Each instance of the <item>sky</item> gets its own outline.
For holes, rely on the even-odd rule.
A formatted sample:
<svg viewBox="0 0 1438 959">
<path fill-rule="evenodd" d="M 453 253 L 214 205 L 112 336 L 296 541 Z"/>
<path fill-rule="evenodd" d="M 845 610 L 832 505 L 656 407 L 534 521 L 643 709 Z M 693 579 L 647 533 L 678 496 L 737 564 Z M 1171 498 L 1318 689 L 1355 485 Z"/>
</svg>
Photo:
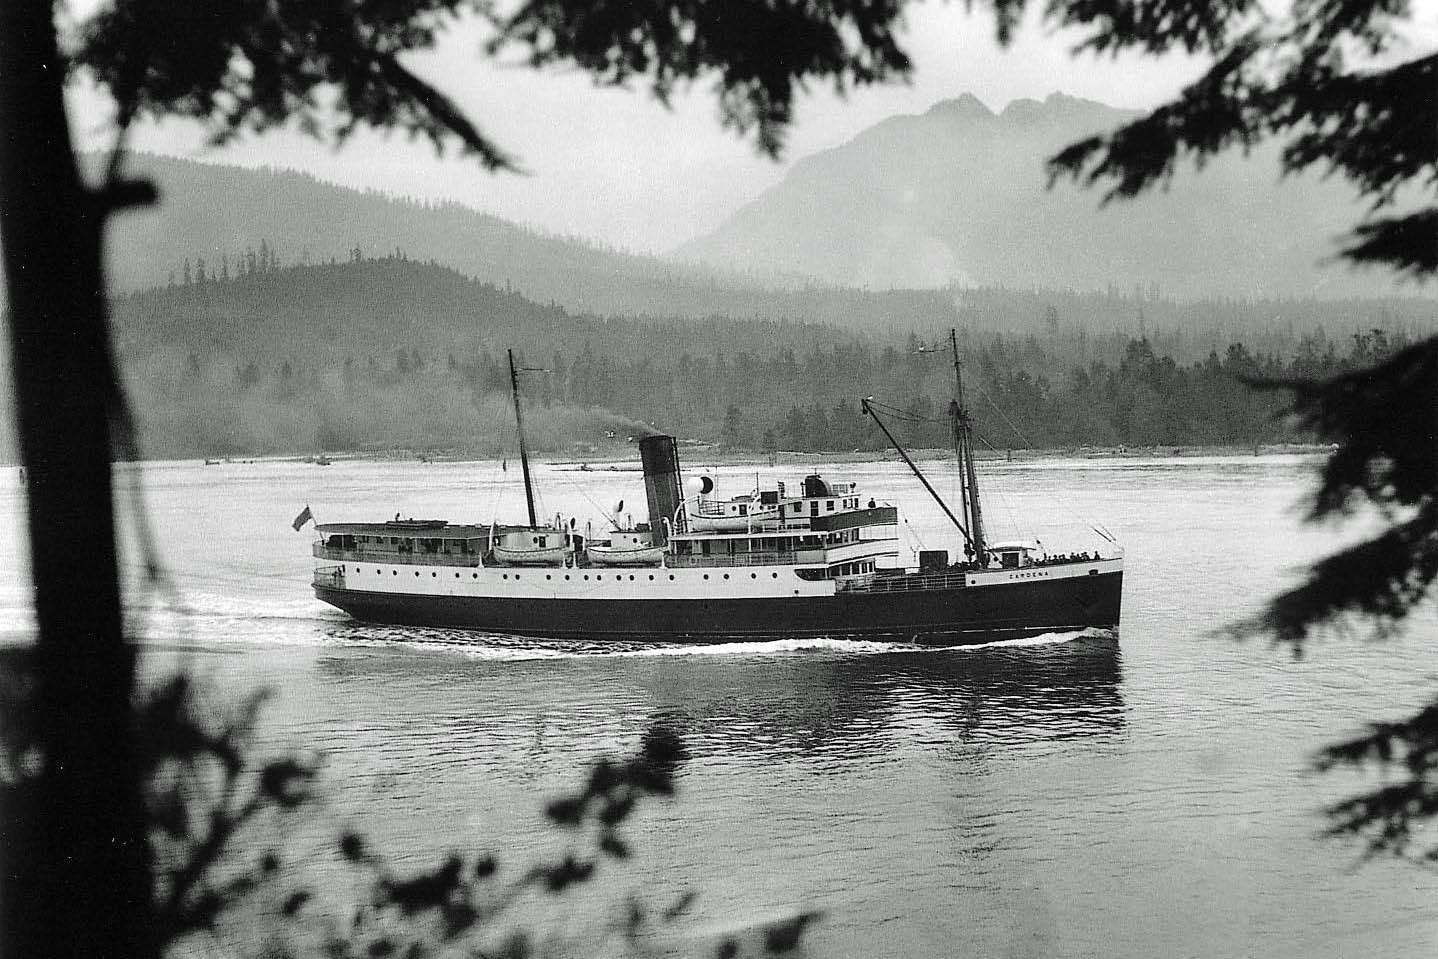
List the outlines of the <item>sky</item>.
<svg viewBox="0 0 1438 959">
<path fill-rule="evenodd" d="M 813 89 L 801 99 L 783 158 L 778 162 L 759 156 L 751 142 L 721 129 L 711 81 L 700 80 L 665 110 L 642 86 L 627 90 L 599 88 L 576 70 L 541 71 L 487 60 L 480 51 L 484 31 L 476 22 L 457 22 L 434 51 L 412 56 L 406 63 L 453 98 L 491 139 L 520 160 L 525 175 L 486 173 L 473 159 L 437 158 L 431 145 L 376 133 L 363 132 L 338 150 L 292 131 L 275 131 L 222 148 L 209 146 L 200 127 L 187 123 L 144 124 L 131 136 L 134 148 L 200 160 L 303 170 L 335 183 L 413 197 L 451 200 L 553 233 L 578 236 L 631 251 L 661 253 L 705 232 L 781 178 L 794 160 L 840 144 L 889 115 L 924 112 L 936 102 L 970 92 L 996 111 L 1015 98 L 1042 98 L 1056 91 L 1125 108 L 1149 108 L 1171 97 L 1205 65 L 1185 57 L 1071 55 L 1077 34 L 1051 30 L 1032 20 L 1006 50 L 994 42 L 991 15 L 966 11 L 965 4 L 928 1 L 910 7 L 901 42 L 916 64 L 911 83 L 863 89 L 841 99 L 828 89 Z M 109 144 L 108 106 L 100 94 L 79 84 L 70 94 L 77 141 L 91 149 Z"/>
</svg>

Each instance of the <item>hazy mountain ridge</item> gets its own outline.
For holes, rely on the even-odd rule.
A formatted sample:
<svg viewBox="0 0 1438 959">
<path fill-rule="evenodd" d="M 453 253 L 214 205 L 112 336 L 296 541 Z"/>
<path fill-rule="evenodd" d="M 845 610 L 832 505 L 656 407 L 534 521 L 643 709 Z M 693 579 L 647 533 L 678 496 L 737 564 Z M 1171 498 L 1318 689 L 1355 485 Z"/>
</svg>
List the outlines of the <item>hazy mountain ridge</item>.
<svg viewBox="0 0 1438 959">
<path fill-rule="evenodd" d="M 153 177 L 162 191 L 158 207 L 117 217 L 110 234 L 108 263 L 114 289 L 127 293 L 181 279 L 184 261 L 206 260 L 206 271 L 217 274 L 226 260 L 233 274 L 236 256 L 264 240 L 277 250 L 284 265 L 348 260 L 355 249 L 368 259 L 400 251 L 413 260 L 434 261 L 500 287 L 508 285 L 540 303 L 552 302 L 575 311 L 634 316 L 703 318 L 713 316 L 784 318 L 806 322 L 829 322 L 852 328 L 879 323 L 905 324 L 912 316 L 952 314 L 947 297 L 928 291 L 873 294 L 768 271 L 726 271 L 615 250 L 584 240 L 541 233 L 455 203 L 427 203 L 333 185 L 299 172 L 275 169 L 260 170 L 151 155 L 136 155 L 130 164 L 134 173 Z"/>
<path fill-rule="evenodd" d="M 676 258 L 724 269 L 785 271 L 875 288 L 958 285 L 1092 289 L 1140 286 L 1183 298 L 1226 296 L 1366 296 L 1421 292 L 1381 271 L 1362 272 L 1325 263 L 1338 250 L 1335 241 L 1360 218 L 1363 209 L 1343 182 L 1310 176 L 1281 178 L 1273 145 L 1258 149 L 1248 158 L 1224 154 L 1196 173 L 1183 163 L 1167 189 L 1100 207 L 1102 193 L 1062 182 L 1049 189 L 1043 161 L 1069 143 L 1115 127 L 1136 114 L 1056 93 L 1041 102 L 1019 99 L 997 114 L 968 94 L 936 104 L 924 114 L 892 117 L 862 132 L 846 144 L 803 159 L 782 180 L 710 233 L 678 249 Z"/>
</svg>

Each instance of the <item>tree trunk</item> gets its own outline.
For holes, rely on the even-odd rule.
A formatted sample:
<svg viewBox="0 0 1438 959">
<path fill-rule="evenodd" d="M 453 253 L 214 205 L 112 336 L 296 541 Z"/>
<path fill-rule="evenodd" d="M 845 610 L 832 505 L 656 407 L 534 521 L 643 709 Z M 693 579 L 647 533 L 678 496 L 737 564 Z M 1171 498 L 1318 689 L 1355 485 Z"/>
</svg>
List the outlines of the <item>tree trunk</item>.
<svg viewBox="0 0 1438 959">
<path fill-rule="evenodd" d="M 9 325 L 21 452 L 28 476 L 28 523 L 38 636 L 34 651 L 34 724 L 45 762 L 23 808 L 5 810 L 4 889 L 0 889 L 0 955 L 20 957 L 147 957 L 157 952 L 150 924 L 150 880 L 131 714 L 135 659 L 122 631 L 111 485 L 107 323 L 101 264 L 102 213 L 79 178 L 63 105 L 64 68 L 58 55 L 51 0 L 0 0 L 0 237 L 9 302 Z"/>
</svg>

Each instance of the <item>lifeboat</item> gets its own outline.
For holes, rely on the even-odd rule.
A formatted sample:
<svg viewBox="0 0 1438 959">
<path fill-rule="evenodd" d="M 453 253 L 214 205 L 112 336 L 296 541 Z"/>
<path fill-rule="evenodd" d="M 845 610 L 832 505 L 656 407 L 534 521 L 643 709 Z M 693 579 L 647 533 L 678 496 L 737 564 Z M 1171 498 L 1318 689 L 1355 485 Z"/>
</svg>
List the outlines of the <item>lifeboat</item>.
<svg viewBox="0 0 1438 959">
<path fill-rule="evenodd" d="M 684 512 L 688 530 L 698 532 L 743 532 L 758 524 L 779 518 L 779 512 L 775 505 L 761 505 L 756 498 L 743 497 L 725 502 L 716 502 L 703 498 L 697 498 L 692 505 L 686 504 Z"/>
<path fill-rule="evenodd" d="M 569 551 L 568 535 L 566 529 L 535 527 L 531 528 L 512 529 L 496 537 L 491 536 L 491 550 L 496 561 L 510 565 L 543 565 L 556 566 L 564 563 Z"/>
<path fill-rule="evenodd" d="M 610 543 L 591 543 L 586 546 L 586 556 L 592 564 L 610 566 L 658 565 L 663 560 L 664 548 L 656 546 L 645 546 L 631 547 L 615 546 Z"/>
<path fill-rule="evenodd" d="M 647 528 L 611 530 L 607 541 L 595 541 L 586 536 L 585 554 L 591 564 L 606 566 L 644 566 L 657 565 L 662 562 L 664 551 L 662 546 L 653 545 L 650 532 Z"/>
</svg>

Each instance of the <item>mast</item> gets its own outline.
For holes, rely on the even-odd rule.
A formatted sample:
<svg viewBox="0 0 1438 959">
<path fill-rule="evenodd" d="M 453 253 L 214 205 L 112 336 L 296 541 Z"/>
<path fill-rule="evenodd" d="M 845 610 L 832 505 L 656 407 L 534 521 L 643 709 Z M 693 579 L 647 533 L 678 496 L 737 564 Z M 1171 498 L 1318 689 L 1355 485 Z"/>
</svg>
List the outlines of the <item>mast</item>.
<svg viewBox="0 0 1438 959">
<path fill-rule="evenodd" d="M 523 427 L 521 407 L 518 391 L 517 371 L 515 366 L 512 349 L 507 351 L 513 398 L 516 416 L 518 438 L 528 514 L 529 526 L 537 529 L 537 524 L 527 452 Z"/>
<path fill-rule="evenodd" d="M 972 535 L 970 544 L 976 552 L 975 560 L 982 563 L 985 549 L 979 491 L 972 442 L 972 427 L 969 412 L 964 401 L 961 365 L 956 339 L 956 331 L 951 328 L 950 340 L 956 383 L 956 394 L 950 410 L 953 421 L 954 444 L 961 482 L 961 504 L 968 527 Z"/>
</svg>

